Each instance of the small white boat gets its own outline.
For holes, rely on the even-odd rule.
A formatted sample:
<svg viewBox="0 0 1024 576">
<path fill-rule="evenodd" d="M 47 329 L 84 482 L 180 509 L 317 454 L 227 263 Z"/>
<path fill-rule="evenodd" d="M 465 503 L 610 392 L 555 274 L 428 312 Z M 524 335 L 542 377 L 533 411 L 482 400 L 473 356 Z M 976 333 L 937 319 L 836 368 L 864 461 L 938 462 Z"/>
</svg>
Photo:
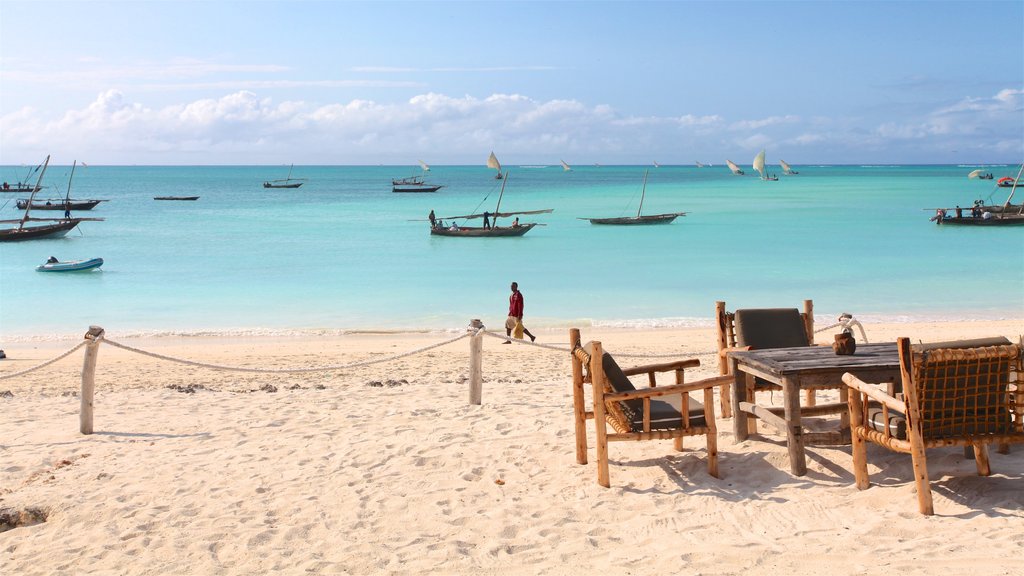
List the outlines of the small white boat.
<svg viewBox="0 0 1024 576">
<path fill-rule="evenodd" d="M 35 268 L 37 271 L 46 272 L 56 272 L 79 271 L 91 270 L 100 267 L 104 262 L 102 258 L 94 258 L 86 260 L 67 261 L 63 262 L 59 261 L 49 261 Z"/>
</svg>

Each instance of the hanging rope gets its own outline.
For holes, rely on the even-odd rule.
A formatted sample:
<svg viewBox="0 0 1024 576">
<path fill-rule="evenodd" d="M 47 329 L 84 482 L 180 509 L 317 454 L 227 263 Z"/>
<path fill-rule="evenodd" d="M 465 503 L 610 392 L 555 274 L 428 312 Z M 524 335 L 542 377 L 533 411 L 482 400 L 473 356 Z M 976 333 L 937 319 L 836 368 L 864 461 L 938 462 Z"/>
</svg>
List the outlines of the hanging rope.
<svg viewBox="0 0 1024 576">
<path fill-rule="evenodd" d="M 464 338 L 471 336 L 468 332 L 444 341 L 392 356 L 359 362 L 344 364 L 295 368 L 257 368 L 230 366 L 198 362 L 174 357 L 143 350 L 102 338 L 97 340 L 106 344 L 143 355 L 162 360 L 193 366 L 217 370 L 262 373 L 302 373 L 343 370 L 363 367 L 395 360 L 421 353 L 450 344 Z"/>
<path fill-rule="evenodd" d="M 89 341 L 83 341 L 69 350 L 52 359 L 46 361 L 30 368 L 13 373 L 0 375 L 0 380 L 3 380 L 17 377 L 34 371 L 50 365 L 61 360 L 86 345 Z"/>
</svg>

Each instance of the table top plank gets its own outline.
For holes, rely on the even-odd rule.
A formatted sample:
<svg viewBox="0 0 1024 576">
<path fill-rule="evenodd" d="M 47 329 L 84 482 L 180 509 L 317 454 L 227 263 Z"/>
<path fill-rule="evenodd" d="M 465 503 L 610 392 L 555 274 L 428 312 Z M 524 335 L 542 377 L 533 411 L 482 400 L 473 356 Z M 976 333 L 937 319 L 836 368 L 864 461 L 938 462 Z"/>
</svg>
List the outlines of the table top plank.
<svg viewBox="0 0 1024 576">
<path fill-rule="evenodd" d="M 731 352 L 730 357 L 734 358 L 740 366 L 747 366 L 779 376 L 797 374 L 809 374 L 819 372 L 832 372 L 843 370 L 898 369 L 899 361 L 895 343 L 880 343 L 876 344 L 858 344 L 854 355 L 837 355 L 830 346 L 815 346 L 756 350 Z"/>
</svg>

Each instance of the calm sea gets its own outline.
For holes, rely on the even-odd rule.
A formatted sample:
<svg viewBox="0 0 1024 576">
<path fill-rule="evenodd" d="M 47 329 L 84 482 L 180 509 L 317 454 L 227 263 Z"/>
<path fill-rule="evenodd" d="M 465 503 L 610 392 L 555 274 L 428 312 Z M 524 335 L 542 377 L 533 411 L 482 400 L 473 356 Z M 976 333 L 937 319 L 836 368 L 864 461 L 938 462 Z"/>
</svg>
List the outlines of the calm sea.
<svg viewBox="0 0 1024 576">
<path fill-rule="evenodd" d="M 965 176 L 976 166 L 794 166 L 801 173 L 771 182 L 731 175 L 724 166 L 578 166 L 567 172 L 555 166 L 511 166 L 501 210 L 555 209 L 551 214 L 522 218 L 543 223 L 522 238 L 482 239 L 432 237 L 425 219 L 432 208 L 439 217 L 494 209 L 502 186 L 484 166 L 433 166 L 426 179 L 445 187 L 433 194 L 394 194 L 390 179 L 423 173 L 419 167 L 295 166 L 292 177 L 309 179 L 297 190 L 262 189 L 263 180 L 286 177 L 289 167 L 77 167 L 71 197 L 109 200 L 85 215 L 107 219 L 82 224 L 65 238 L 0 244 L 0 340 L 81 335 L 90 324 L 102 325 L 111 335 L 178 333 L 244 334 L 373 330 L 462 330 L 473 317 L 496 329 L 503 324 L 510 281 L 517 281 L 525 295 L 527 326 L 539 328 L 570 325 L 681 326 L 710 324 L 715 300 L 725 300 L 731 307 L 798 306 L 810 297 L 822 322 L 848 311 L 864 321 L 1024 318 L 1024 229 L 935 226 L 930 207 L 968 205 L 976 198 L 1004 202 L 1008 191 Z M 578 218 L 629 215 L 636 212 L 645 170 L 649 170 L 643 213 L 689 212 L 670 226 L 598 227 Z M 104 257 L 100 273 L 36 273 L 35 267 L 51 255 L 63 260 Z M 64 196 L 71 166 L 51 166 L 44 181 L 53 196 Z M 0 211 L 17 218 L 13 194 L 0 194 Z M 3 180 L 19 181 L 26 168 L 0 167 Z M 196 202 L 153 201 L 154 196 L 201 196 Z M 996 177 L 1017 175 L 1015 166 L 989 166 Z"/>
</svg>

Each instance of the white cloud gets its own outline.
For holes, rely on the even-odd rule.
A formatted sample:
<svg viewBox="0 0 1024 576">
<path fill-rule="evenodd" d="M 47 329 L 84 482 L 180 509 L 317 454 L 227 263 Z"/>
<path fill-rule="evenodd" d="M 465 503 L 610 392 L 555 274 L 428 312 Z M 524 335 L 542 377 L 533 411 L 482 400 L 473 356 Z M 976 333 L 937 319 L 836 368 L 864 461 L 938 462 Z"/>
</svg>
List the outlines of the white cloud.
<svg viewBox="0 0 1024 576">
<path fill-rule="evenodd" d="M 721 114 L 660 116 L 625 114 L 606 104 L 594 105 L 572 99 L 535 100 L 524 94 L 492 94 L 483 98 L 427 92 L 396 103 L 359 99 L 323 104 L 299 100 L 277 101 L 251 90 L 236 90 L 216 98 L 204 98 L 161 107 L 150 107 L 118 90 L 104 90 L 89 104 L 49 118 L 37 110 L 26 108 L 0 116 L 0 130 L 3 134 L 3 163 L 28 161 L 40 152 L 68 158 L 87 157 L 94 163 L 274 163 L 285 157 L 325 163 L 397 163 L 429 155 L 433 163 L 472 163 L 493 148 L 508 162 L 546 161 L 564 156 L 567 161 L 633 162 L 651 160 L 687 163 L 695 156 L 706 160 L 740 157 L 764 147 L 789 159 L 812 156 L 814 161 L 922 161 L 934 150 L 971 150 L 995 162 L 1021 154 L 1020 109 L 1023 90 L 1006 89 L 988 98 L 968 98 L 898 122 L 871 123 L 861 118 L 778 115 L 755 119 L 730 119 Z M 814 157 L 824 149 L 834 157 Z"/>
</svg>

